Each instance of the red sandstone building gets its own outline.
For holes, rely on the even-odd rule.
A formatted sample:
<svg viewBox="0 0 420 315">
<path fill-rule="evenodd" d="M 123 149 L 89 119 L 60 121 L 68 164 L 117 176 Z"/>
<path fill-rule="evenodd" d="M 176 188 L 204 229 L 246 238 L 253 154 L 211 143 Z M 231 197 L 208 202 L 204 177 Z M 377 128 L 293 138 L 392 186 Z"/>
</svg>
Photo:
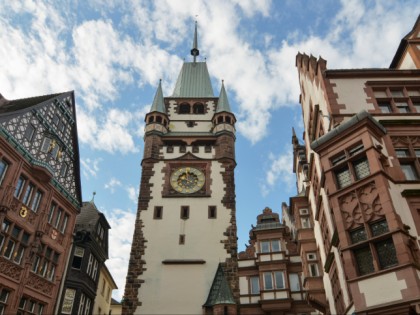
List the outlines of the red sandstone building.
<svg viewBox="0 0 420 315">
<path fill-rule="evenodd" d="M 7 100 L 0 95 L 0 222 L 1 226 L 0 237 L 0 314 L 53 314 L 55 304 L 58 298 L 72 240 L 76 216 L 80 212 L 81 194 L 78 146 L 74 95 L 73 91 L 58 94 L 15 100 Z"/>
<path fill-rule="evenodd" d="M 303 277 L 302 262 L 294 236 L 288 226 L 280 222 L 279 215 L 266 207 L 262 213 L 257 218 L 257 224 L 250 230 L 250 241 L 245 252 L 239 253 L 238 268 L 240 291 L 240 297 L 239 314 L 261 315 L 266 314 L 313 314 L 318 313 L 313 307 L 309 306 L 306 300 L 306 293 L 304 287 L 305 282 L 312 281 Z M 310 276 L 318 279 L 319 273 L 315 273 Z"/>
<path fill-rule="evenodd" d="M 420 312 L 420 258 L 419 254 L 420 216 L 420 17 L 411 31 L 402 41 L 388 69 L 328 69 L 325 60 L 299 53 L 296 58 L 296 66 L 299 74 L 300 94 L 305 131 L 302 144 L 293 135 L 294 155 L 294 168 L 298 184 L 298 195 L 291 198 L 289 207 L 284 206 L 285 221 L 293 227 L 303 265 L 304 283 L 308 302 L 316 309 L 327 314 L 415 314 Z M 318 277 L 308 277 L 317 273 Z"/>
</svg>

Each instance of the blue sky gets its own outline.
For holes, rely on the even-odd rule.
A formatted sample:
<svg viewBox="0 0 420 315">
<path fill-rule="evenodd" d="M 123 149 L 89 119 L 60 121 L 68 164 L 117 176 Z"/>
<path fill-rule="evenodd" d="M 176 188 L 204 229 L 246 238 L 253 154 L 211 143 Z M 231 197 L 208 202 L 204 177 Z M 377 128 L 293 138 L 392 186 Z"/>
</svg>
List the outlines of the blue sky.
<svg viewBox="0 0 420 315">
<path fill-rule="evenodd" d="M 258 214 L 267 206 L 280 213 L 282 202 L 297 193 L 292 171 L 291 140 L 292 126 L 301 140 L 302 127 L 295 56 L 299 51 L 326 59 L 328 68 L 365 68 L 388 67 L 402 37 L 410 31 L 420 11 L 420 4 L 417 0 L 397 1 L 364 1 L 242 0 L 68 1 L 0 1 L 0 93 L 8 100 L 73 90 L 76 94 L 83 200 L 91 200 L 94 191 L 96 205 L 106 216 L 112 228 L 110 232 L 110 259 L 106 262 L 120 289 L 113 296 L 119 300 L 123 293 L 136 210 L 143 145 L 144 115 L 149 109 L 160 78 L 165 96 L 171 95 L 184 58 L 188 60 L 193 38 L 194 21 L 197 15 L 200 57 L 206 58 L 216 96 L 223 78 L 231 106 L 237 118 L 237 150 L 236 187 L 239 249 L 243 250 L 248 240 L 248 233 Z"/>
</svg>

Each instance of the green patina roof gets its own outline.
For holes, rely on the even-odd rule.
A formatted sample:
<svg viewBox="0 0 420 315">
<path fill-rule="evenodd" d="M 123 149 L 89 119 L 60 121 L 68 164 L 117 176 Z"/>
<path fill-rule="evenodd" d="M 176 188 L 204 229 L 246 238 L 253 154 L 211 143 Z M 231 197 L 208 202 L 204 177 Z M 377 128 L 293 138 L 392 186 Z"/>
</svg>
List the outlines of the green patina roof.
<svg viewBox="0 0 420 315">
<path fill-rule="evenodd" d="M 211 288 L 206 302 L 203 306 L 210 307 L 220 304 L 236 304 L 230 287 L 227 281 L 224 273 L 223 268 L 220 262 Z"/>
<path fill-rule="evenodd" d="M 220 93 L 218 102 L 217 107 L 216 113 L 223 112 L 231 112 L 230 106 L 229 103 L 226 92 L 223 81 L 222 80 L 222 85 Z"/>
<path fill-rule="evenodd" d="M 161 81 L 159 81 L 159 85 L 154 98 L 150 112 L 155 112 L 155 111 L 163 113 L 166 113 L 166 109 L 165 108 L 163 94 L 161 85 Z"/>
<path fill-rule="evenodd" d="M 214 97 L 214 93 L 212 88 L 209 74 L 206 62 L 184 62 L 176 83 L 172 97 Z"/>
</svg>

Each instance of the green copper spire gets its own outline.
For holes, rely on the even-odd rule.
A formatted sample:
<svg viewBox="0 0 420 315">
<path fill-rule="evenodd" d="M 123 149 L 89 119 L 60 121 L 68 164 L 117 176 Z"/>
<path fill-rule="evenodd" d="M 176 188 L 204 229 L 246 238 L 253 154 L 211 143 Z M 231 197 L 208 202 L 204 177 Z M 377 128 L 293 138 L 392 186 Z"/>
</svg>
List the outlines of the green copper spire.
<svg viewBox="0 0 420 315">
<path fill-rule="evenodd" d="M 224 112 L 228 112 L 230 113 L 231 111 L 225 88 L 224 86 L 224 82 L 222 79 L 222 85 L 219 97 L 216 113 Z"/>
<path fill-rule="evenodd" d="M 164 113 L 166 114 L 166 110 L 165 108 L 163 94 L 161 84 L 161 80 L 159 80 L 159 85 L 154 98 L 150 112 L 155 112 L 155 111 L 159 112 Z"/>
<path fill-rule="evenodd" d="M 228 282 L 225 276 L 222 265 L 219 263 L 217 271 L 206 302 L 203 306 L 210 307 L 220 304 L 236 304 L 230 287 Z"/>
</svg>

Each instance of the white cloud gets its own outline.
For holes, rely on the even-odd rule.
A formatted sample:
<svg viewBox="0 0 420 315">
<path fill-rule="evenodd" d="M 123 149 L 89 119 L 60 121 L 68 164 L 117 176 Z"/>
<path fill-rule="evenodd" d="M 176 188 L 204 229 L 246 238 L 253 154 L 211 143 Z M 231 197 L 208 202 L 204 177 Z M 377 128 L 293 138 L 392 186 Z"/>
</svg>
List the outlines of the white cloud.
<svg viewBox="0 0 420 315">
<path fill-rule="evenodd" d="M 113 296 L 118 300 L 121 300 L 124 290 L 131 248 L 131 244 L 134 230 L 134 223 L 137 215 L 129 210 L 114 209 L 107 217 L 108 222 L 112 228 L 109 231 L 109 258 L 106 263 L 119 289 L 113 292 Z"/>
<path fill-rule="evenodd" d="M 125 189 L 127 190 L 129 199 L 135 204 L 139 203 L 138 202 L 139 190 L 132 186 L 130 186 Z"/>
<path fill-rule="evenodd" d="M 109 189 L 113 194 L 115 192 L 115 188 L 121 186 L 122 184 L 119 180 L 115 178 L 111 178 L 109 182 L 104 185 L 105 189 Z"/>
<path fill-rule="evenodd" d="M 101 158 L 93 159 L 88 158 L 84 159 L 80 159 L 81 167 L 82 174 L 87 178 L 85 179 L 89 179 L 91 176 L 96 177 L 96 175 L 99 170 L 99 163 L 100 163 L 102 159 Z"/>
<path fill-rule="evenodd" d="M 293 151 L 290 147 L 286 147 L 285 153 L 278 154 L 277 156 L 272 153 L 269 154 L 268 158 L 270 163 L 270 167 L 265 173 L 264 180 L 266 181 L 260 183 L 260 187 L 262 195 L 265 196 L 269 194 L 275 188 L 279 188 L 275 186 L 280 182 L 282 183 L 283 191 L 292 192 L 296 187 L 296 181 L 295 176 L 292 170 L 291 165 L 293 165 Z"/>
</svg>

